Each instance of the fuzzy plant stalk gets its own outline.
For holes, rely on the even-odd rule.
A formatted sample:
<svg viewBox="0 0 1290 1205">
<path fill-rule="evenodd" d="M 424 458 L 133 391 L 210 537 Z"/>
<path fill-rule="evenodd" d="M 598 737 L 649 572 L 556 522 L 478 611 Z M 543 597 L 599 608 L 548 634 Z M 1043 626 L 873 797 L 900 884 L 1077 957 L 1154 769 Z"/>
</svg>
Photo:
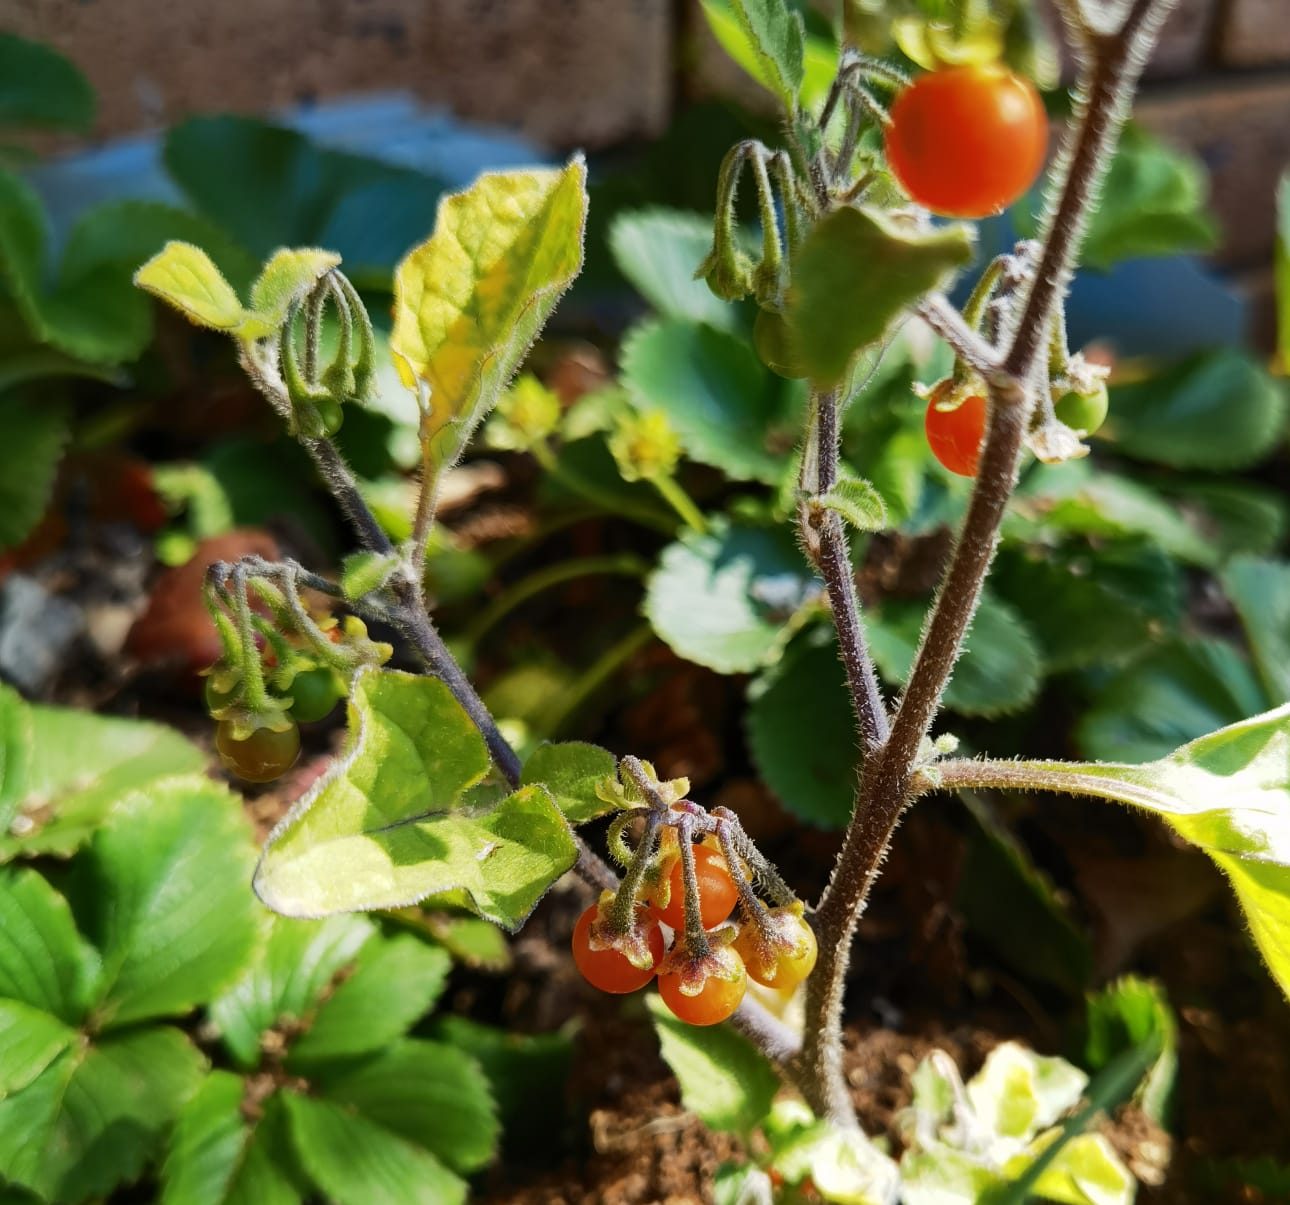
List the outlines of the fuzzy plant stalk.
<svg viewBox="0 0 1290 1205">
<path fill-rule="evenodd" d="M 848 566 L 822 562 L 864 750 L 855 808 L 829 882 L 814 914 L 821 958 L 808 983 L 803 1047 L 793 1077 L 815 1112 L 849 1128 L 857 1124 L 842 1064 L 842 1009 L 849 961 L 855 930 L 901 817 L 917 793 L 919 759 L 975 611 L 995 552 L 1002 517 L 1016 484 L 1021 451 L 1046 363 L 1048 337 L 1072 275 L 1082 235 L 1108 169 L 1142 69 L 1173 0 L 1135 0 L 1110 15 L 1083 0 L 1067 0 L 1062 15 L 1082 58 L 1075 108 L 1053 176 L 1055 180 L 1043 226 L 1037 266 L 1014 327 L 995 345 L 976 335 L 942 296 L 933 296 L 921 305 L 923 316 L 984 379 L 988 388 L 988 424 L 976 482 L 954 550 L 929 615 L 904 694 L 890 717 L 879 711 L 871 690 L 872 670 L 858 635 L 863 630 Z M 820 455 L 836 463 L 837 445 L 820 422 Z M 832 400 L 821 394 L 820 408 L 830 409 Z"/>
</svg>

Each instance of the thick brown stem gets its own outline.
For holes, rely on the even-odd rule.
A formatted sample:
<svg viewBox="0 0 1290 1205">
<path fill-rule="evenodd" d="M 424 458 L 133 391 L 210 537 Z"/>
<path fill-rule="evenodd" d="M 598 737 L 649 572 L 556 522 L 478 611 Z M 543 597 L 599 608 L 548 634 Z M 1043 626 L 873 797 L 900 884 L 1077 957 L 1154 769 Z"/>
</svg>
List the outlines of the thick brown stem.
<svg viewBox="0 0 1290 1205">
<path fill-rule="evenodd" d="M 1087 217 L 1109 164 L 1140 70 L 1159 24 L 1175 0 L 1132 0 L 1120 32 L 1092 38 L 1093 62 L 1080 87 L 1081 102 L 1063 158 L 1065 176 L 1046 228 L 1039 268 L 999 367 L 989 364 L 990 418 L 977 481 L 951 562 L 934 604 L 887 742 L 866 760 L 857 808 L 815 918 L 821 957 L 809 982 L 804 1043 L 795 1074 L 814 1110 L 842 1125 L 855 1126 L 849 1091 L 842 1069 L 842 1006 L 850 951 L 856 927 L 899 820 L 912 798 L 917 761 L 978 604 L 983 584 L 995 551 L 1000 523 L 1012 492 L 1034 397 L 1033 381 L 1053 317 L 1068 284 Z M 961 334 L 937 305 L 927 315 L 951 338 Z M 987 359 L 981 349 L 969 344 L 957 348 L 979 364 Z"/>
</svg>

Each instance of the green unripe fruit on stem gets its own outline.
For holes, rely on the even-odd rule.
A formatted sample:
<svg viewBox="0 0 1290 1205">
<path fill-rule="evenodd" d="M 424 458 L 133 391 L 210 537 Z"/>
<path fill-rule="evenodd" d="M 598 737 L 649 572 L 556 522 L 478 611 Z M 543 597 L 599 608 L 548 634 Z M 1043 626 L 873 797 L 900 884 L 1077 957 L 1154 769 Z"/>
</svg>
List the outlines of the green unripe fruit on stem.
<svg viewBox="0 0 1290 1205">
<path fill-rule="evenodd" d="M 344 692 L 335 672 L 329 668 L 322 666 L 296 674 L 288 690 L 292 700 L 290 710 L 294 719 L 304 724 L 321 720 L 331 713 Z"/>
<path fill-rule="evenodd" d="M 1107 416 L 1109 405 L 1108 387 L 1103 383 L 1089 393 L 1068 392 L 1058 400 L 1054 408 L 1057 419 L 1072 430 L 1090 435 L 1101 427 Z"/>
<path fill-rule="evenodd" d="M 759 310 L 755 320 L 753 335 L 755 349 L 762 362 L 776 374 L 789 379 L 803 378 L 807 375 L 793 346 L 791 332 L 783 315 L 770 310 Z"/>
<path fill-rule="evenodd" d="M 235 704 L 241 693 L 241 679 L 231 677 L 226 671 L 215 671 L 205 678 L 204 697 L 208 712 L 213 715 Z"/>
</svg>

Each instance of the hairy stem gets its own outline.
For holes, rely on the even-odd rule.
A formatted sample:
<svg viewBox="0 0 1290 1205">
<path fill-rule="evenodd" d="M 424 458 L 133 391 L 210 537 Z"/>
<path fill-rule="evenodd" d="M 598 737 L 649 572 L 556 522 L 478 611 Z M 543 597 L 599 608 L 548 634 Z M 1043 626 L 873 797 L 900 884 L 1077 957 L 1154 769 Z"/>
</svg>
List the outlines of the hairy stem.
<svg viewBox="0 0 1290 1205">
<path fill-rule="evenodd" d="M 826 583 L 836 633 L 862 749 L 866 756 L 873 753 L 888 737 L 888 715 L 864 635 L 848 541 L 840 515 L 829 507 L 812 512 L 811 521 L 819 540 L 819 566 Z M 816 396 L 818 492 L 824 494 L 837 484 L 839 463 L 838 400 L 836 392 L 825 392 Z"/>
<path fill-rule="evenodd" d="M 892 722 L 889 740 L 865 760 L 858 805 L 815 918 L 821 959 L 808 983 L 804 1048 L 797 1062 L 797 1076 L 812 1107 L 842 1125 L 855 1126 L 854 1112 L 841 1064 L 841 1014 L 850 951 L 856 927 L 899 820 L 915 793 L 914 771 L 975 610 L 997 543 L 999 527 L 1013 489 L 1034 395 L 1034 378 L 1053 317 L 1067 287 L 1088 215 L 1110 161 L 1136 82 L 1154 34 L 1174 0 L 1132 0 L 1120 32 L 1091 38 L 1092 58 L 1081 79 L 1080 102 L 1062 158 L 1061 183 L 1047 223 L 1038 268 L 1003 357 L 980 364 L 989 383 L 990 415 L 977 481 L 949 567 L 930 614 L 906 690 Z M 972 363 L 980 352 L 946 316 L 947 308 L 930 302 L 923 314 Z"/>
</svg>

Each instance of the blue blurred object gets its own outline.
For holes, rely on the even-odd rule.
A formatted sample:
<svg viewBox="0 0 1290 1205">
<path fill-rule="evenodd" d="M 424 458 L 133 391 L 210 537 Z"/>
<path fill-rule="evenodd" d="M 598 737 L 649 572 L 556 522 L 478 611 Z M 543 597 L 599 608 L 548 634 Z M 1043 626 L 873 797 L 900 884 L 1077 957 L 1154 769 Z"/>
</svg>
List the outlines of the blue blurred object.
<svg viewBox="0 0 1290 1205">
<path fill-rule="evenodd" d="M 322 102 L 307 108 L 294 109 L 273 119 L 279 124 L 305 134 L 324 147 L 359 154 L 435 177 L 454 189 L 466 186 L 483 170 L 534 165 L 548 161 L 539 148 L 512 133 L 464 123 L 441 110 L 426 108 L 406 93 L 388 93 Z M 50 219 L 54 244 L 59 248 L 71 225 L 85 210 L 103 201 L 133 198 L 165 201 L 182 206 L 184 199 L 166 173 L 161 157 L 163 134 L 155 133 L 115 140 L 105 146 L 41 163 L 26 171 L 26 177 L 44 201 Z"/>
<path fill-rule="evenodd" d="M 1110 342 L 1119 356 L 1177 360 L 1194 352 L 1223 346 L 1240 347 L 1247 344 L 1249 306 L 1196 256 L 1183 255 L 1124 261 L 1108 271 L 1086 269 L 1077 273 L 1066 309 L 1071 347 L 1078 348 L 1094 340 Z M 1015 240 L 1011 220 L 1005 215 L 981 223 L 979 248 L 981 263 L 1009 248 Z M 954 300 L 964 302 L 976 278 L 971 271 L 955 290 Z"/>
</svg>

